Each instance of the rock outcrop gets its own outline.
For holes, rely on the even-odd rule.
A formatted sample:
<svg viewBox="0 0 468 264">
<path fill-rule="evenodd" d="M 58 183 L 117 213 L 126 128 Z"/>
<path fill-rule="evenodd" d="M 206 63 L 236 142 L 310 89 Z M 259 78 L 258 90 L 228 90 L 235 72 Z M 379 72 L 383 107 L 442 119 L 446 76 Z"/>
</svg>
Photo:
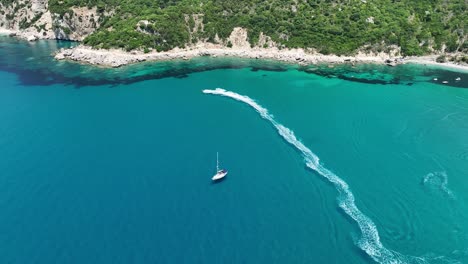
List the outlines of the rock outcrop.
<svg viewBox="0 0 468 264">
<path fill-rule="evenodd" d="M 66 13 L 62 16 L 58 14 L 52 14 L 48 8 L 48 0 L 21 0 L 6 4 L 0 4 L 0 28 L 6 29 L 16 33 L 16 36 L 31 41 L 38 39 L 61 39 L 81 41 L 99 27 L 99 19 L 100 15 L 97 13 L 96 8 L 89 9 L 85 7 L 75 7 L 71 9 L 72 12 Z"/>
<path fill-rule="evenodd" d="M 228 39 L 231 44 L 232 44 L 232 48 L 250 48 L 250 44 L 248 41 L 248 33 L 246 29 L 239 27 L 235 27 L 237 28 L 234 28 L 230 35 Z"/>
</svg>

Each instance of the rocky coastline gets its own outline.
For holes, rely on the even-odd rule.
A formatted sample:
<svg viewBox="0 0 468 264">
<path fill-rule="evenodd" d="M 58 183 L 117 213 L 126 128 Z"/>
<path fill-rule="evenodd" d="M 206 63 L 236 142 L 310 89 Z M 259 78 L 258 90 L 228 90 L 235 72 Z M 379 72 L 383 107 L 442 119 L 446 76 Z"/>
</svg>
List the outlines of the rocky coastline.
<svg viewBox="0 0 468 264">
<path fill-rule="evenodd" d="M 233 57 L 257 59 L 266 59 L 303 64 L 328 63 L 384 63 L 388 56 L 376 56 L 360 55 L 352 57 L 347 57 L 332 55 L 324 55 L 316 53 L 309 53 L 301 49 L 288 49 L 268 48 L 239 48 L 213 47 L 206 47 L 206 45 L 184 49 L 175 49 L 164 52 L 156 52 L 146 53 L 134 51 L 135 52 L 128 52 L 121 50 L 110 50 L 94 49 L 87 46 L 81 45 L 71 49 L 62 49 L 54 56 L 58 60 L 64 60 L 64 59 L 81 62 L 84 62 L 95 65 L 113 67 L 118 67 L 129 64 L 146 61 L 156 61 L 180 59 L 188 59 L 201 56 L 222 57 Z"/>
<path fill-rule="evenodd" d="M 187 60 L 196 57 L 204 56 L 219 57 L 235 57 L 242 58 L 276 60 L 283 62 L 304 65 L 325 63 L 326 64 L 334 64 L 347 63 L 351 64 L 364 63 L 370 63 L 385 64 L 389 66 L 395 66 L 399 64 L 410 63 L 415 63 L 423 65 L 433 65 L 460 70 L 468 72 L 468 65 L 451 62 L 440 63 L 435 61 L 438 55 L 432 55 L 417 57 L 408 57 L 404 58 L 399 55 L 398 51 L 391 53 L 368 53 L 360 52 L 353 56 L 323 55 L 312 50 L 296 49 L 280 49 L 272 44 L 269 48 L 255 47 L 251 47 L 246 38 L 246 34 L 239 29 L 231 35 L 230 40 L 234 45 L 230 47 L 220 44 L 201 42 L 183 49 L 177 48 L 169 51 L 159 52 L 154 51 L 147 53 L 140 51 L 132 51 L 128 52 L 120 49 L 96 49 L 89 46 L 79 45 L 70 49 L 61 49 L 53 56 L 58 60 L 67 60 L 104 67 L 119 67 L 130 64 L 147 61 Z M 8 35 L 30 41 L 38 40 L 37 36 L 31 35 L 27 32 L 0 28 L 0 35 Z"/>
<path fill-rule="evenodd" d="M 37 35 L 29 33 L 30 32 L 24 31 L 15 30 L 7 29 L 1 29 L 0 27 L 0 35 L 7 35 L 11 37 L 17 37 L 17 38 L 29 41 L 35 41 L 39 39 L 54 39 L 54 37 L 43 37 L 45 36 L 38 37 Z"/>
<path fill-rule="evenodd" d="M 392 56 L 386 53 L 374 54 L 369 54 L 359 53 L 354 56 L 347 56 L 327 55 L 306 51 L 303 49 L 279 49 L 275 47 L 269 48 L 265 48 L 235 47 L 229 48 L 213 44 L 200 44 L 193 47 L 182 49 L 177 48 L 166 52 L 154 52 L 146 53 L 138 51 L 127 52 L 123 50 L 115 49 L 109 50 L 97 49 L 87 46 L 82 45 L 69 49 L 61 49 L 55 55 L 55 59 L 60 60 L 68 60 L 100 66 L 109 67 L 120 67 L 129 64 L 147 61 L 163 61 L 179 59 L 187 60 L 196 57 L 204 56 L 219 57 L 234 57 L 243 58 L 275 60 L 290 63 L 296 63 L 302 65 L 325 63 L 329 64 L 344 63 L 354 64 L 359 63 L 370 63 L 385 64 L 389 66 L 395 66 L 399 64 L 410 63 L 415 63 L 425 65 L 434 65 L 466 71 L 468 71 L 468 65 L 456 64 L 451 62 L 441 63 L 436 62 L 437 55 L 433 55 L 417 57 L 408 57 Z"/>
</svg>

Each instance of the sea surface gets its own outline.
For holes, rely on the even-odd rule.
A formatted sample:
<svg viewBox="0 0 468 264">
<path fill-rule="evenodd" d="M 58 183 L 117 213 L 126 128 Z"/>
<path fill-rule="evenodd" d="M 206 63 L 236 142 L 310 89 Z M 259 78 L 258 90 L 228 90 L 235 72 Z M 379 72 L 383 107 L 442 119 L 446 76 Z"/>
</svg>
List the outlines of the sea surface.
<svg viewBox="0 0 468 264">
<path fill-rule="evenodd" d="M 186 61 L 150 62 L 113 69 L 54 61 L 51 55 L 56 49 L 76 45 L 70 42 L 40 41 L 31 43 L 0 36 L 0 263 L 22 264 L 83 263 L 117 264 L 142 263 L 468 263 L 468 73 L 421 65 L 404 65 L 393 67 L 374 65 L 296 66 L 269 61 L 204 57 Z M 216 169 L 216 152 L 219 152 L 221 166 L 230 172 L 224 180 L 215 184 L 210 181 Z"/>
</svg>

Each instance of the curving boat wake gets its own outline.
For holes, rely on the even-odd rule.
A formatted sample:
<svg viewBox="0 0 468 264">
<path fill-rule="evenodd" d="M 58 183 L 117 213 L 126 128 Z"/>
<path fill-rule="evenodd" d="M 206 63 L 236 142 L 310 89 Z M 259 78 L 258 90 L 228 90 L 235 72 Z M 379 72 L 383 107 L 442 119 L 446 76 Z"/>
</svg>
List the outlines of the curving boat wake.
<svg viewBox="0 0 468 264">
<path fill-rule="evenodd" d="M 361 236 L 357 243 L 359 247 L 363 250 L 374 260 L 379 263 L 427 263 L 425 259 L 420 257 L 406 256 L 402 254 L 384 247 L 380 240 L 379 234 L 376 226 L 372 220 L 358 209 L 355 203 L 354 195 L 346 182 L 329 170 L 321 165 L 318 156 L 297 139 L 292 131 L 275 120 L 273 115 L 269 114 L 268 110 L 257 103 L 249 97 L 219 88 L 213 90 L 205 89 L 203 93 L 223 96 L 228 97 L 247 104 L 254 108 L 262 117 L 270 122 L 277 130 L 280 135 L 289 143 L 302 153 L 307 166 L 312 169 L 325 178 L 335 186 L 339 194 L 338 199 L 338 203 L 345 213 L 357 223 L 361 232 Z"/>
</svg>

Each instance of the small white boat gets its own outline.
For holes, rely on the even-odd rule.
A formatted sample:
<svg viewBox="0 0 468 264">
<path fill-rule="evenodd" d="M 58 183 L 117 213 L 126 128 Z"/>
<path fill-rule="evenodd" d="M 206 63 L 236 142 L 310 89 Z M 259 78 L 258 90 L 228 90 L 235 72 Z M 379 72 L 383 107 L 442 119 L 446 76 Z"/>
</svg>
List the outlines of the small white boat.
<svg viewBox="0 0 468 264">
<path fill-rule="evenodd" d="M 219 163 L 218 152 L 217 154 L 217 161 L 216 172 L 217 172 L 212 178 L 213 181 L 217 181 L 225 177 L 228 173 L 228 171 L 224 169 L 219 170 Z"/>
<path fill-rule="evenodd" d="M 448 81 L 444 81 L 441 83 L 446 84 L 448 83 Z"/>
<path fill-rule="evenodd" d="M 436 81 L 439 79 L 437 78 L 432 79 L 435 81 Z"/>
<path fill-rule="evenodd" d="M 454 80 L 459 81 L 462 79 L 459 77 L 458 77 Z"/>
</svg>

